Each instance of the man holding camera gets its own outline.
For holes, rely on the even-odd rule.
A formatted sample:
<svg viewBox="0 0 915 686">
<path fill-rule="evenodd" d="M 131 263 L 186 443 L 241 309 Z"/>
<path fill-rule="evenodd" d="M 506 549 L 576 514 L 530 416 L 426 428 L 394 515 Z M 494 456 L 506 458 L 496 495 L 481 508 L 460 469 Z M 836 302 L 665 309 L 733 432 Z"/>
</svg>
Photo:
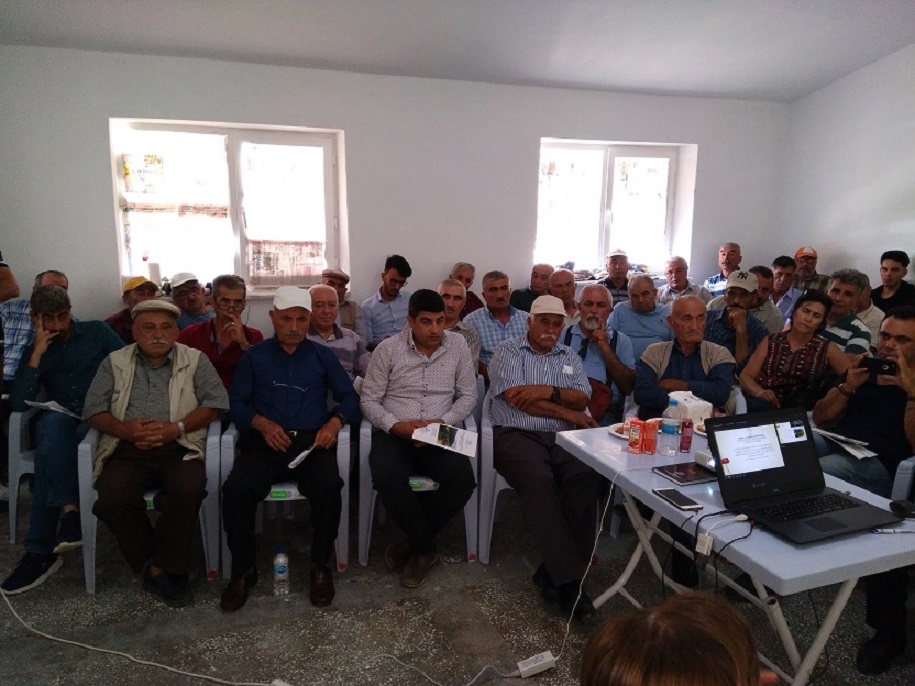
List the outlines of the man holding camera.
<svg viewBox="0 0 915 686">
<path fill-rule="evenodd" d="M 877 344 L 878 359 L 866 358 L 866 352 L 854 357 L 845 381 L 834 388 L 813 408 L 813 422 L 846 437 L 865 441 L 876 456 L 859 459 L 837 451 L 823 456 L 819 459 L 825 472 L 886 498 L 890 497 L 895 472 L 900 462 L 910 456 L 915 448 L 915 307 L 898 307 L 891 310 L 882 322 Z M 874 636 L 860 647 L 857 656 L 857 668 L 863 674 L 878 674 L 887 670 L 895 657 L 903 654 L 906 644 L 906 622 L 907 570 L 903 568 L 867 577 L 867 622 L 875 631 Z"/>
</svg>

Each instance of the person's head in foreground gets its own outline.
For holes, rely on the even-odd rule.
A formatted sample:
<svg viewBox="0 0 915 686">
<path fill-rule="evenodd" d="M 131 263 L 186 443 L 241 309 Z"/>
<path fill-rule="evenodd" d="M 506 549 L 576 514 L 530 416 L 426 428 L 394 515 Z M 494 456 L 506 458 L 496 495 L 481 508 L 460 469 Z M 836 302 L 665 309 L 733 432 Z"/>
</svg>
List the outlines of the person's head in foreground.
<svg viewBox="0 0 915 686">
<path fill-rule="evenodd" d="M 755 686 L 776 683 L 774 675 L 769 672 L 761 672 L 756 645 L 749 622 L 741 612 L 728 603 L 707 592 L 691 591 L 669 597 L 656 606 L 609 619 L 601 624 L 590 637 L 583 656 L 580 680 L 581 686 Z"/>
</svg>

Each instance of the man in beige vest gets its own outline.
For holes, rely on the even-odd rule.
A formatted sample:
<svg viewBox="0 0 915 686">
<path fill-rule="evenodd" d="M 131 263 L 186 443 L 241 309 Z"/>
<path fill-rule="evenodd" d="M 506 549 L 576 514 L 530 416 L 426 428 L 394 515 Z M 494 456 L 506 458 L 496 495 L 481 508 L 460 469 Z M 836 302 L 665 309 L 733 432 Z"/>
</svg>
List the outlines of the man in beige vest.
<svg viewBox="0 0 915 686">
<path fill-rule="evenodd" d="M 134 343 L 108 356 L 100 366 L 87 395 L 83 413 L 90 425 L 101 433 L 94 461 L 94 478 L 99 497 L 93 512 L 111 528 L 125 557 L 135 572 L 143 572 L 143 588 L 173 607 L 188 605 L 193 599 L 187 576 L 189 555 L 200 505 L 207 486 L 204 461 L 207 426 L 229 407 L 227 393 L 213 365 L 200 351 L 177 343 L 179 309 L 162 300 L 148 300 L 132 309 Z M 162 511 L 154 530 L 146 513 L 144 491 L 154 487 L 161 489 L 157 497 Z"/>
</svg>

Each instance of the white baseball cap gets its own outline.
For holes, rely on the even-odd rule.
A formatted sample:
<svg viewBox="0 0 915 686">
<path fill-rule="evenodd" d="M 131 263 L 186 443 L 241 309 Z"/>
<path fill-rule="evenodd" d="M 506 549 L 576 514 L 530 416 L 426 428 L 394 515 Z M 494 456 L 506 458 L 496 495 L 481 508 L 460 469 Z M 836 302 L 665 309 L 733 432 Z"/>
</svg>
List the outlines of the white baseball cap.
<svg viewBox="0 0 915 686">
<path fill-rule="evenodd" d="M 311 297 L 308 290 L 293 286 L 283 286 L 276 290 L 273 301 L 273 310 L 283 310 L 298 307 L 311 311 L 312 307 Z"/>
<path fill-rule="evenodd" d="M 543 295 L 535 299 L 531 307 L 530 313 L 531 317 L 540 314 L 554 314 L 566 316 L 565 308 L 561 300 L 555 296 L 547 295 Z"/>
</svg>

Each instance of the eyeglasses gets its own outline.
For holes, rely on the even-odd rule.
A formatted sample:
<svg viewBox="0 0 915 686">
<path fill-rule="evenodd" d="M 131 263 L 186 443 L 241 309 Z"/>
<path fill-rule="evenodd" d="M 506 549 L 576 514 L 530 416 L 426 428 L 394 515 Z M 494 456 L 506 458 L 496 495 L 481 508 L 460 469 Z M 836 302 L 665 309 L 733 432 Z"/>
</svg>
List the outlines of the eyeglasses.
<svg viewBox="0 0 915 686">
<path fill-rule="evenodd" d="M 272 386 L 275 388 L 284 388 L 301 391 L 303 393 L 307 393 L 307 387 L 305 388 L 299 386 L 286 384 L 280 382 L 274 381 Z"/>
<path fill-rule="evenodd" d="M 220 307 L 224 309 L 243 310 L 246 306 L 246 300 L 232 300 L 224 298 L 216 298 L 216 304 Z"/>
</svg>

